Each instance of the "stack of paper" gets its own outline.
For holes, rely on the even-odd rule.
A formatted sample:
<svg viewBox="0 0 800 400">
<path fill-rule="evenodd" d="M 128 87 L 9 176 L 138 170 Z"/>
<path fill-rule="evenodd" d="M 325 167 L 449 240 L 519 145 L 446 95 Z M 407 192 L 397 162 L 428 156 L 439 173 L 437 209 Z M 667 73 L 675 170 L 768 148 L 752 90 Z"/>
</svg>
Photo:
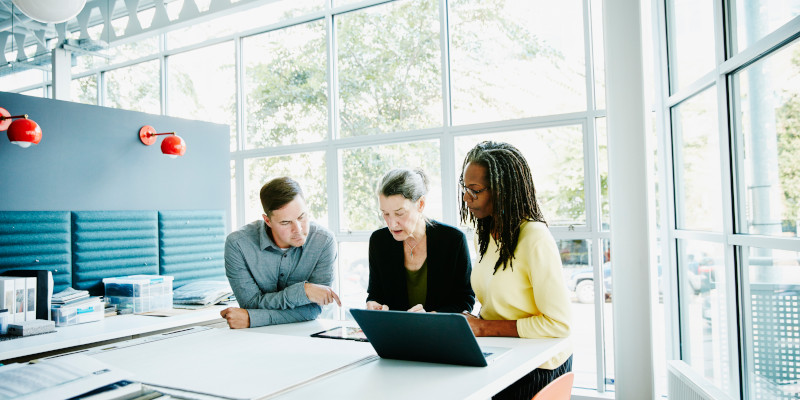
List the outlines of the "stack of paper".
<svg viewBox="0 0 800 400">
<path fill-rule="evenodd" d="M 77 290 L 73 288 L 69 287 L 68 288 L 60 292 L 53 294 L 52 299 L 52 305 L 60 305 L 73 303 L 84 299 L 89 298 L 89 292 L 85 290 Z"/>
<path fill-rule="evenodd" d="M 179 287 L 173 291 L 173 308 L 198 308 L 214 304 L 227 300 L 233 293 L 229 282 L 227 281 L 197 281 L 189 283 Z"/>
</svg>

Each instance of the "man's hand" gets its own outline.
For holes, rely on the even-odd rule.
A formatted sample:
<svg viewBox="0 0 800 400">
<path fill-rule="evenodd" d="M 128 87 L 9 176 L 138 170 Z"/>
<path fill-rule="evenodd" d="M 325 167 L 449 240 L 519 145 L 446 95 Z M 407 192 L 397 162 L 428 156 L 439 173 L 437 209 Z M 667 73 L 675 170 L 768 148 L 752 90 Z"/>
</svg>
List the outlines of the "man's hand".
<svg viewBox="0 0 800 400">
<path fill-rule="evenodd" d="M 383 305 L 374 301 L 368 301 L 366 304 L 366 309 L 369 310 L 374 310 L 385 311 L 390 309 L 387 305 Z"/>
<path fill-rule="evenodd" d="M 340 300 L 337 294 L 330 287 L 307 282 L 304 285 L 305 292 L 309 300 L 322 306 L 328 305 L 335 301 L 337 305 L 341 306 Z"/>
<path fill-rule="evenodd" d="M 233 329 L 249 328 L 250 324 L 249 313 L 244 309 L 236 307 L 230 307 L 221 311 L 220 315 L 227 320 L 227 322 L 230 328 Z"/>
<path fill-rule="evenodd" d="M 418 304 L 407 310 L 409 312 L 420 312 L 425 313 L 426 311 L 423 306 L 422 304 Z"/>
</svg>

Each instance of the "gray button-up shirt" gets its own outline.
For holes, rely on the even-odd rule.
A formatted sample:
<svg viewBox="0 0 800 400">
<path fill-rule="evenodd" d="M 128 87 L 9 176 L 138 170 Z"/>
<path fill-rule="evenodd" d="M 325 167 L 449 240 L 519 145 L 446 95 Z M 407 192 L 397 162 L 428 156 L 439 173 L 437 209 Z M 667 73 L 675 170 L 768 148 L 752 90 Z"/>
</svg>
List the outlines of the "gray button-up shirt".
<svg viewBox="0 0 800 400">
<path fill-rule="evenodd" d="M 267 234 L 265 221 L 259 219 L 230 234 L 226 239 L 225 256 L 226 274 L 240 306 L 248 311 L 250 319 L 250 327 L 314 320 L 321 312 L 321 308 L 318 304 L 311 302 L 305 294 L 304 283 L 309 282 L 322 285 L 330 286 L 333 280 L 333 271 L 337 253 L 336 241 L 331 233 L 314 222 L 309 222 L 309 231 L 304 245 L 300 247 L 291 247 L 287 250 L 280 249 Z"/>
</svg>

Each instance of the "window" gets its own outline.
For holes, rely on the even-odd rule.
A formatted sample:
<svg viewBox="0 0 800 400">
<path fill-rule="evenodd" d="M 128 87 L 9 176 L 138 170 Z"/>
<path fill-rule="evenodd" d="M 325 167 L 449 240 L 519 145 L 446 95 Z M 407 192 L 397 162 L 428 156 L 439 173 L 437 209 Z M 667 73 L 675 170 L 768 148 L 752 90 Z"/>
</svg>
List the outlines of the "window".
<svg viewBox="0 0 800 400">
<path fill-rule="evenodd" d="M 106 92 L 105 105 L 116 108 L 159 114 L 161 109 L 160 68 L 157 60 L 155 60 L 109 71 L 105 73 Z"/>
<path fill-rule="evenodd" d="M 713 231 L 721 232 L 722 228 L 722 209 L 718 206 L 721 201 L 721 173 L 720 169 L 718 116 L 716 105 L 716 89 L 711 88 L 687 100 L 673 109 L 673 139 L 675 151 L 674 157 L 677 228 Z"/>
<path fill-rule="evenodd" d="M 339 114 L 339 129 L 342 137 L 413 130 L 441 126 L 442 118 L 440 31 L 438 17 L 438 2 L 431 0 L 409 0 L 388 3 L 344 14 L 335 18 L 336 23 Z"/>
<path fill-rule="evenodd" d="M 328 134 L 328 107 L 325 41 L 325 26 L 322 20 L 304 24 L 245 38 L 242 43 L 245 72 L 244 84 L 246 121 L 245 148 L 260 148 L 275 145 L 302 143 L 322 140 Z"/>
<path fill-rule="evenodd" d="M 450 58 L 452 89 L 453 123 L 459 125 L 581 111 L 586 110 L 586 86 L 583 12 L 581 2 L 484 1 L 459 0 L 448 2 L 450 7 Z"/>
<path fill-rule="evenodd" d="M 168 83 L 167 102 L 167 113 L 173 116 L 214 122 L 231 126 L 231 141 L 235 143 L 236 133 L 235 114 L 236 116 L 235 97 L 236 90 L 235 81 L 234 56 L 234 47 L 232 42 L 224 42 L 220 44 L 174 55 L 167 58 Z"/>
<path fill-rule="evenodd" d="M 736 125 L 738 145 L 740 149 L 737 153 L 740 179 L 739 195 L 745 208 L 742 212 L 741 228 L 744 233 L 779 236 L 797 236 L 797 222 L 800 218 L 800 165 L 796 162 L 800 156 L 800 123 L 797 118 L 800 107 L 800 42 L 796 41 L 781 50 L 737 73 L 733 78 L 736 95 Z"/>
<path fill-rule="evenodd" d="M 667 19 L 670 35 L 668 39 L 669 47 L 670 92 L 674 93 L 690 84 L 704 75 L 712 71 L 715 65 L 714 28 L 714 9 L 712 1 L 672 0 L 667 2 Z"/>
<path fill-rule="evenodd" d="M 679 268 L 679 285 L 678 292 L 680 297 L 682 342 L 682 358 L 708 379 L 726 390 L 730 390 L 730 377 L 732 365 L 728 353 L 729 340 L 728 333 L 731 327 L 728 321 L 726 310 L 730 297 L 726 291 L 724 263 L 724 248 L 720 243 L 706 242 L 694 240 L 679 240 L 677 244 Z"/>
<path fill-rule="evenodd" d="M 670 88 L 662 88 L 665 123 L 668 136 L 660 138 L 673 157 L 664 157 L 668 186 L 658 199 L 676 219 L 660 226 L 673 245 L 664 266 L 677 265 L 673 302 L 678 323 L 668 328 L 675 337 L 672 357 L 681 359 L 732 397 L 751 399 L 789 399 L 797 396 L 797 365 L 799 273 L 798 238 L 800 171 L 796 161 L 799 147 L 797 116 L 800 105 L 800 47 L 796 38 L 800 30 L 795 22 L 800 11 L 800 1 L 740 0 L 732 2 L 675 0 L 667 3 L 664 38 L 668 63 L 660 67 L 662 78 L 669 76 Z M 730 58 L 719 60 L 714 56 L 723 54 Z"/>
</svg>

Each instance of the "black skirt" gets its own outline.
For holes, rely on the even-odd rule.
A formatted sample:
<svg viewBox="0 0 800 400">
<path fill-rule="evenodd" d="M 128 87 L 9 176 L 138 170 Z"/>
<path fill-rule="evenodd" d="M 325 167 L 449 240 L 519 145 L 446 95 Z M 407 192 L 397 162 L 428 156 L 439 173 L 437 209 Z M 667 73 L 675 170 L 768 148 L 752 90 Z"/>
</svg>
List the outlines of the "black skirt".
<svg viewBox="0 0 800 400">
<path fill-rule="evenodd" d="M 529 400 L 545 386 L 562 375 L 572 370 L 572 354 L 562 365 L 552 370 L 538 368 L 521 378 L 500 392 L 493 396 L 493 400 L 503 400 L 520 399 Z"/>
</svg>

